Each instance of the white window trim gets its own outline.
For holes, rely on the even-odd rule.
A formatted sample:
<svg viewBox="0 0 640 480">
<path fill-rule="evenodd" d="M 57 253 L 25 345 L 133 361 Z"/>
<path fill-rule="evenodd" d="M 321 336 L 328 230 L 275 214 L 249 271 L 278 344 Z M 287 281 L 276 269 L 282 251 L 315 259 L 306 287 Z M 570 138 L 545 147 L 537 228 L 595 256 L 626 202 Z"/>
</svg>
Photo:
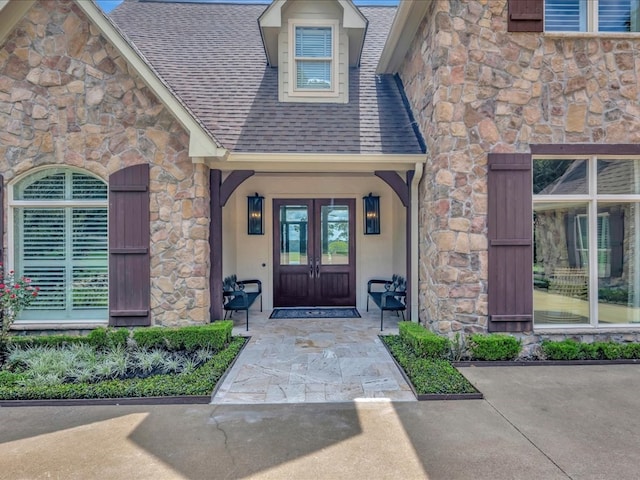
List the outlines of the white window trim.
<svg viewBox="0 0 640 480">
<path fill-rule="evenodd" d="M 587 169 L 589 190 L 587 194 L 573 195 L 542 195 L 534 194 L 532 208 L 535 204 L 548 203 L 569 203 L 577 201 L 582 201 L 586 203 L 589 217 L 589 245 L 598 245 L 597 238 L 597 231 L 598 203 L 614 202 L 623 203 L 640 203 L 640 194 L 613 195 L 597 193 L 597 160 L 639 161 L 640 157 L 632 155 L 532 155 L 532 161 L 546 159 L 565 160 L 588 160 Z M 589 324 L 559 324 L 555 325 L 543 324 L 534 324 L 534 331 L 586 330 L 603 331 L 613 331 L 638 327 L 638 323 L 598 324 L 598 248 L 590 248 L 589 253 L 589 283 L 588 287 L 589 303 Z M 640 276 L 640 264 L 635 272 Z M 640 277 L 633 281 L 640 285 Z M 636 258 L 635 262 L 640 262 L 640 258 Z"/>
<path fill-rule="evenodd" d="M 289 19 L 288 24 L 289 60 L 288 73 L 288 95 L 294 97 L 339 97 L 339 87 L 338 83 L 339 77 L 339 20 L 301 19 Z M 296 76 L 295 33 L 296 27 L 327 27 L 331 28 L 332 36 L 331 80 L 331 88 L 326 90 L 314 89 L 302 89 L 296 88 Z"/>
<path fill-rule="evenodd" d="M 7 224 L 6 228 L 7 234 L 7 270 L 15 270 L 15 207 L 38 207 L 43 206 L 49 208 L 74 206 L 89 207 L 103 207 L 108 209 L 108 200 L 64 200 L 48 202 L 18 200 L 14 200 L 15 196 L 14 187 L 25 178 L 33 175 L 40 171 L 49 170 L 59 168 L 91 176 L 102 181 L 108 186 L 108 181 L 90 171 L 65 165 L 50 165 L 31 169 L 11 180 L 7 187 Z M 107 319 L 65 319 L 48 322 L 41 320 L 16 320 L 12 327 L 17 330 L 63 329 L 94 328 L 108 324 Z"/>
<path fill-rule="evenodd" d="M 563 37 L 567 36 L 574 37 L 579 36 L 592 37 L 596 36 L 601 37 L 609 37 L 640 38 L 640 32 L 636 31 L 624 32 L 601 32 L 598 30 L 599 18 L 599 0 L 585 0 L 586 7 L 585 11 L 587 23 L 585 31 L 574 32 L 572 31 L 565 32 L 561 31 L 545 31 L 545 35 Z M 544 14 L 546 18 L 546 6 L 544 6 Z"/>
</svg>

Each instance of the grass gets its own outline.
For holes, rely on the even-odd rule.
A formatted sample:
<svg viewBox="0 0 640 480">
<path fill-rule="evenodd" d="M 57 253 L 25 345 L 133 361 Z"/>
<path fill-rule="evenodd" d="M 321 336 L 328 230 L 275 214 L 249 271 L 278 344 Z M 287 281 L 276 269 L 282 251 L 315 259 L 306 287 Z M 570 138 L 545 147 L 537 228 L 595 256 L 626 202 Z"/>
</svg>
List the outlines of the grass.
<svg viewBox="0 0 640 480">
<path fill-rule="evenodd" d="M 455 394 L 478 393 L 474 386 L 458 371 L 454 368 L 448 360 L 437 358 L 426 358 L 416 355 L 413 349 L 398 336 L 382 336 L 380 337 L 412 383 L 418 395 L 429 394 Z"/>
</svg>

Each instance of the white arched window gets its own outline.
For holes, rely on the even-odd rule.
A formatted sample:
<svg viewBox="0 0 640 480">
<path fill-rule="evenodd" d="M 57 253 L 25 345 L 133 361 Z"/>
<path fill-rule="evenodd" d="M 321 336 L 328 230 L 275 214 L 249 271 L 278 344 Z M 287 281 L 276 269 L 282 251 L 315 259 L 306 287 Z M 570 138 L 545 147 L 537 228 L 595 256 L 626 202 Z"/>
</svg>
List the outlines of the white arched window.
<svg viewBox="0 0 640 480">
<path fill-rule="evenodd" d="M 41 289 L 35 302 L 19 316 L 19 321 L 104 320 L 108 319 L 108 244 L 107 215 L 107 185 L 101 179 L 70 168 L 49 168 L 29 175 L 14 184 L 10 201 L 12 224 L 13 266 L 17 273 L 31 278 L 33 284 Z"/>
</svg>

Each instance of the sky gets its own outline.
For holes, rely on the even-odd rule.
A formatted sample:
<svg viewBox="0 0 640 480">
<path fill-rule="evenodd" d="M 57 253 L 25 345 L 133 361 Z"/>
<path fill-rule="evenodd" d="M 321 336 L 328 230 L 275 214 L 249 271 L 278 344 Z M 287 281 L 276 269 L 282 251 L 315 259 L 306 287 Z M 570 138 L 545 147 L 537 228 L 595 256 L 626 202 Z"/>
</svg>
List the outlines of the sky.
<svg viewBox="0 0 640 480">
<path fill-rule="evenodd" d="M 354 0 L 355 5 L 396 5 L 400 0 Z M 122 2 L 122 0 L 97 0 L 98 5 L 102 8 L 102 10 L 108 13 L 109 12 Z M 270 0 L 191 0 L 194 1 L 204 1 L 230 3 L 270 3 Z M 179 1 L 186 1 L 184 0 L 176 0 Z"/>
</svg>

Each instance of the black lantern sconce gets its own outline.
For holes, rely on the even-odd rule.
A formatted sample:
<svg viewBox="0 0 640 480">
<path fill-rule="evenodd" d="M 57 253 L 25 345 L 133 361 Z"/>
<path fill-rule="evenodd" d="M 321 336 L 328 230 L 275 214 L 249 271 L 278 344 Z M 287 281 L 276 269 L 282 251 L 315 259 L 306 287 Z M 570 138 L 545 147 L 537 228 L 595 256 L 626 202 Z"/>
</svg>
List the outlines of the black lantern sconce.
<svg viewBox="0 0 640 480">
<path fill-rule="evenodd" d="M 374 196 L 370 192 L 368 196 L 363 197 L 364 215 L 364 234 L 368 235 L 373 234 L 380 234 L 380 196 Z"/>
<path fill-rule="evenodd" d="M 248 196 L 248 235 L 263 235 L 264 231 L 263 226 L 263 209 L 264 197 L 258 195 L 256 192 L 254 196 Z"/>
</svg>

